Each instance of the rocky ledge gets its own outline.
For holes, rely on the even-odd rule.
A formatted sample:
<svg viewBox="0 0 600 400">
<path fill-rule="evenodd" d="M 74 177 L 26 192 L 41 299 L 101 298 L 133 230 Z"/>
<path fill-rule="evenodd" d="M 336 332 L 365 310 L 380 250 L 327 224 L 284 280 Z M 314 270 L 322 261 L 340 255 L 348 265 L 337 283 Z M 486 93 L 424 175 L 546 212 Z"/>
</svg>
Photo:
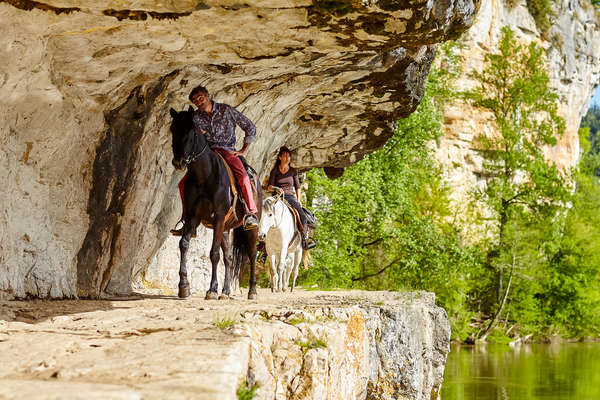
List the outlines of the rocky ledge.
<svg viewBox="0 0 600 400">
<path fill-rule="evenodd" d="M 0 398 L 47 399 L 50 392 L 56 398 L 83 399 L 95 398 L 136 399 L 190 398 L 199 399 L 236 399 L 237 388 L 247 385 L 255 388 L 256 399 L 438 399 L 449 345 L 450 328 L 445 311 L 434 304 L 434 296 L 428 293 L 366 292 L 314 292 L 300 290 L 293 294 L 275 294 L 265 291 L 259 293 L 261 301 L 232 300 L 223 302 L 207 302 L 195 296 L 182 302 L 173 297 L 145 295 L 121 300 L 0 302 Z"/>
</svg>

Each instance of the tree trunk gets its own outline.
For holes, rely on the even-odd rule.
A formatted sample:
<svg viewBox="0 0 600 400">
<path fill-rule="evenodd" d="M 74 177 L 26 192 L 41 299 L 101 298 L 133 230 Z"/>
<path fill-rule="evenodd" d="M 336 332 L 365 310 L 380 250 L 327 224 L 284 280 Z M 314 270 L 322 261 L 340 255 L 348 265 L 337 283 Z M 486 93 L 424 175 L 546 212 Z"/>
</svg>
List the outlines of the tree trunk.
<svg viewBox="0 0 600 400">
<path fill-rule="evenodd" d="M 504 295 L 497 311 L 487 327 L 479 339 L 481 341 L 485 341 L 495 324 L 501 314 L 510 290 L 513 274 L 516 262 L 516 258 L 513 253 L 511 268 L 508 281 Z"/>
</svg>

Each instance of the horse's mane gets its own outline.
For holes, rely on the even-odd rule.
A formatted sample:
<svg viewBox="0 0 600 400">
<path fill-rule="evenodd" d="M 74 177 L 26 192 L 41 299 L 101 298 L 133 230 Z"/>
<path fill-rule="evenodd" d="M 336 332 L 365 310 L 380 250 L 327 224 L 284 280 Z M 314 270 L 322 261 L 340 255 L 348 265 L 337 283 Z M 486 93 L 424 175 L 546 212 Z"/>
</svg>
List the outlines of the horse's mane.
<svg viewBox="0 0 600 400">
<path fill-rule="evenodd" d="M 276 202 L 279 200 L 277 197 L 273 197 L 273 196 L 265 199 L 263 203 L 268 210 L 271 210 Z"/>
</svg>

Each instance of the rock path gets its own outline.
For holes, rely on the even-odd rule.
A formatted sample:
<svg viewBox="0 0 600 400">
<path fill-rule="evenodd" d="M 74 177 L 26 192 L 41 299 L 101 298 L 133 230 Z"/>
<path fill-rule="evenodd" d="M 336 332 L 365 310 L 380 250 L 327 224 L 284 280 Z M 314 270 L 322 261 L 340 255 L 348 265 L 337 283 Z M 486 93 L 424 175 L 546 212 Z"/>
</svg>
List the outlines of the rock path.
<svg viewBox="0 0 600 400">
<path fill-rule="evenodd" d="M 323 292 L 298 290 L 294 293 L 273 294 L 266 290 L 260 290 L 258 301 L 247 301 L 242 296 L 228 301 L 206 301 L 197 295 L 181 301 L 175 297 L 142 294 L 127 299 L 0 302 L 0 398 L 5 399 L 216 399 L 236 399 L 236 389 L 247 373 L 250 338 L 234 326 L 219 328 L 216 324 L 228 320 L 240 322 L 260 323 L 260 316 L 287 309 L 347 305 L 365 302 L 392 304 L 405 301 L 406 294 L 383 292 Z"/>
</svg>

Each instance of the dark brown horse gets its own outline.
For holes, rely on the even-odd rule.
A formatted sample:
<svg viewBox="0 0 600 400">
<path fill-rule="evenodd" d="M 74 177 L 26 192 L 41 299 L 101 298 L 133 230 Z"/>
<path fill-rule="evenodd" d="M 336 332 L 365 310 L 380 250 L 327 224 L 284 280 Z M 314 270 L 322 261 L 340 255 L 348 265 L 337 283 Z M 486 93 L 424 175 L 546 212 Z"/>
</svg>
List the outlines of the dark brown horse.
<svg viewBox="0 0 600 400">
<path fill-rule="evenodd" d="M 184 202 L 183 211 L 184 221 L 183 234 L 179 244 L 181 257 L 180 268 L 179 297 L 184 298 L 190 295 L 186 266 L 186 255 L 191 238 L 200 222 L 213 229 L 213 238 L 210 253 L 212 272 L 210 287 L 206 294 L 206 299 L 216 299 L 218 292 L 217 267 L 222 249 L 225 268 L 225 278 L 221 298 L 226 298 L 230 296 L 232 280 L 239 281 L 239 271 L 250 260 L 250 277 L 248 299 L 256 299 L 256 288 L 255 265 L 258 229 L 243 231 L 242 220 L 245 213 L 241 201 L 233 202 L 231 187 L 224 160 L 216 153 L 211 150 L 203 134 L 195 134 L 192 121 L 193 111 L 191 106 L 187 111 L 177 112 L 171 108 L 170 113 L 173 119 L 171 125 L 173 156 L 172 163 L 177 170 L 188 167 L 188 175 L 184 185 Z M 254 193 L 256 204 L 262 204 L 261 188 L 256 175 L 250 175 L 250 179 L 254 182 Z M 233 229 L 233 248 L 231 250 L 229 230 Z M 237 203 L 235 212 L 230 212 L 233 203 Z M 260 209 L 258 216 L 260 220 Z"/>
</svg>

